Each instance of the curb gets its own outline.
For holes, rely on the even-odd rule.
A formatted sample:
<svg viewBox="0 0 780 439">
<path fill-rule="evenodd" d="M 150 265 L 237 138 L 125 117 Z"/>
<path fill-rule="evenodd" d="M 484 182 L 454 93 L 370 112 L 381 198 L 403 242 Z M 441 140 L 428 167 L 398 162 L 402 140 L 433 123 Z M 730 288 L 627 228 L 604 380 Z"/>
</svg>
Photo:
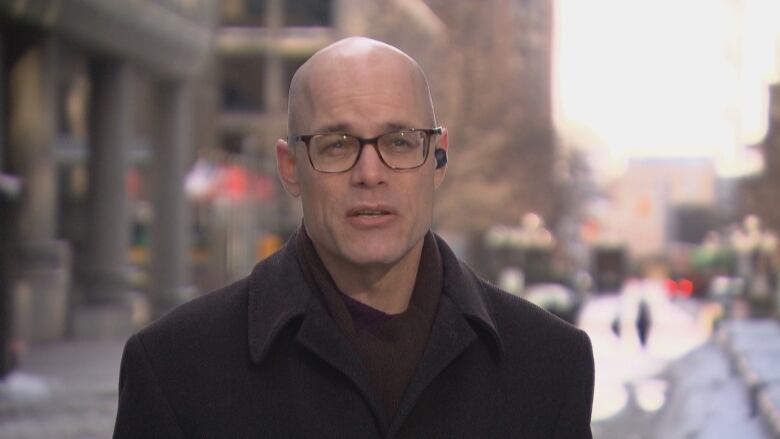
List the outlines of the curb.
<svg viewBox="0 0 780 439">
<path fill-rule="evenodd" d="M 780 438 L 780 410 L 777 409 L 780 408 L 780 383 L 775 383 L 760 390 L 758 394 L 758 404 L 765 421 L 766 421 L 774 435 Z"/>
<path fill-rule="evenodd" d="M 733 373 L 741 378 L 748 388 L 752 416 L 760 416 L 774 437 L 780 439 L 780 366 L 780 322 L 772 319 L 753 319 L 749 320 L 729 320 L 722 322 L 717 331 L 716 341 L 728 355 Z"/>
</svg>

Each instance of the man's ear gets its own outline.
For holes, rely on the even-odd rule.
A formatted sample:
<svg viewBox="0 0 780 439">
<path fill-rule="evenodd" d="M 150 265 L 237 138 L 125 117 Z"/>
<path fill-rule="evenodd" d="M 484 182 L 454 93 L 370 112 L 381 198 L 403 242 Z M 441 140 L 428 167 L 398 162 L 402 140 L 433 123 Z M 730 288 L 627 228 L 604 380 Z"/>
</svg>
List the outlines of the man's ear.
<svg viewBox="0 0 780 439">
<path fill-rule="evenodd" d="M 277 167 L 280 179 L 285 189 L 291 196 L 296 197 L 300 196 L 300 189 L 296 171 L 296 156 L 292 145 L 289 145 L 287 141 L 283 139 L 278 139 L 276 143 L 276 153 Z"/>
<path fill-rule="evenodd" d="M 438 138 L 435 144 L 435 149 L 441 149 L 448 153 L 448 129 L 443 127 L 441 134 L 437 136 Z M 446 165 L 439 168 L 435 169 L 434 174 L 434 178 L 435 188 L 439 189 L 438 188 L 444 180 L 446 173 L 447 166 Z"/>
</svg>

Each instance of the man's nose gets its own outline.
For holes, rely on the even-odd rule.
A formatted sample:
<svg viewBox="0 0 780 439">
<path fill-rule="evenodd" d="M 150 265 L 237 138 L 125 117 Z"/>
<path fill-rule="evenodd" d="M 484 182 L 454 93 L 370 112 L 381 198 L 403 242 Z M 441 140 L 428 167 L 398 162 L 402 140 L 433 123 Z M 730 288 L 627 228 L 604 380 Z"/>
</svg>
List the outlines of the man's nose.
<svg viewBox="0 0 780 439">
<path fill-rule="evenodd" d="M 371 186 L 384 183 L 390 170 L 383 162 L 378 153 L 376 145 L 372 143 L 366 143 L 361 146 L 362 150 L 358 160 L 351 172 L 351 179 L 352 183 L 358 185 Z"/>
</svg>

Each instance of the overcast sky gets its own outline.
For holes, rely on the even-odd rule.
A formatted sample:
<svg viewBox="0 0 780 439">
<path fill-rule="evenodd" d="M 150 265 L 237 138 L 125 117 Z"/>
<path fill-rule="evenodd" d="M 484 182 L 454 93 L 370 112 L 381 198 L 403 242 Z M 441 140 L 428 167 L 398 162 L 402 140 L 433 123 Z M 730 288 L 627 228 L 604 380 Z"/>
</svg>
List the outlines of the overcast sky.
<svg viewBox="0 0 780 439">
<path fill-rule="evenodd" d="M 780 0 L 556 0 L 556 23 L 554 71 L 556 122 L 565 139 L 590 150 L 613 164 L 626 157 L 714 157 L 726 174 L 744 172 L 753 165 L 743 145 L 761 141 L 766 130 L 767 84 L 778 81 L 780 50 Z M 611 166 L 603 160 L 599 166 Z"/>
</svg>

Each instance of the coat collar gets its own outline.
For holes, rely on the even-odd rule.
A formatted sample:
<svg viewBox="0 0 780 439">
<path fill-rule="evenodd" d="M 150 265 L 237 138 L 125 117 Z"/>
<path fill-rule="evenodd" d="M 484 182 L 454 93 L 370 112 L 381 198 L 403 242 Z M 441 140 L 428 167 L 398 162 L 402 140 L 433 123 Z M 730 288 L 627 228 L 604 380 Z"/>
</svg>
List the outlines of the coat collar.
<svg viewBox="0 0 780 439">
<path fill-rule="evenodd" d="M 256 364 L 264 360 L 276 338 L 287 325 L 293 321 L 300 321 L 313 297 L 298 261 L 295 248 L 295 234 L 291 239 L 276 253 L 256 265 L 249 278 L 248 317 L 248 337 L 251 358 Z"/>
<path fill-rule="evenodd" d="M 294 234 L 280 251 L 256 265 L 249 278 L 249 288 L 248 331 L 250 354 L 253 362 L 259 363 L 264 360 L 277 337 L 287 325 L 293 322 L 301 322 L 309 309 L 319 314 L 327 312 L 315 297 L 304 277 L 298 260 Z M 492 347 L 497 357 L 503 356 L 503 345 L 490 310 L 485 299 L 484 285 L 466 265 L 460 262 L 444 240 L 434 234 L 441 255 L 444 272 L 444 293 L 468 321 L 476 329 L 476 333 Z"/>
<path fill-rule="evenodd" d="M 493 318 L 493 314 L 486 299 L 485 283 L 479 279 L 467 265 L 459 260 L 454 253 L 442 238 L 434 234 L 441 257 L 444 271 L 444 294 L 448 296 L 467 319 L 477 330 L 478 335 L 491 347 L 498 358 L 502 357 L 504 352 L 501 338 Z"/>
</svg>

